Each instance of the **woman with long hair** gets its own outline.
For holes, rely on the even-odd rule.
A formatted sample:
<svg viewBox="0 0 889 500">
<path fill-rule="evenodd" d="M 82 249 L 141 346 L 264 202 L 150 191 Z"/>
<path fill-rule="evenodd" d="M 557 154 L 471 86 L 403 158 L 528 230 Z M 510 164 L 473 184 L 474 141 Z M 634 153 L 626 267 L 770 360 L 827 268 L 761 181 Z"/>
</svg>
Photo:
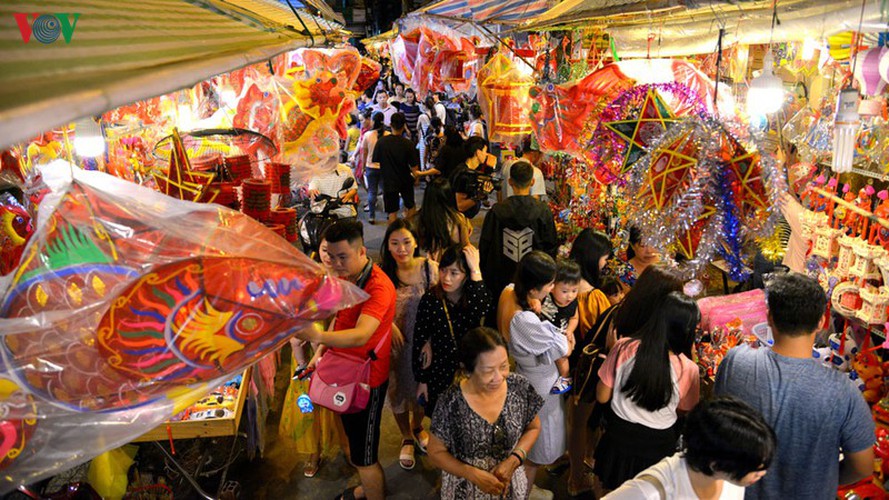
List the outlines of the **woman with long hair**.
<svg viewBox="0 0 889 500">
<path fill-rule="evenodd" d="M 479 250 L 471 245 L 464 246 L 454 245 L 443 251 L 439 265 L 439 282 L 421 298 L 418 308 L 413 343 L 412 369 L 418 385 L 417 396 L 427 415 L 432 415 L 439 397 L 452 383 L 458 367 L 458 348 L 460 341 L 467 331 L 482 324 L 485 313 L 490 309 L 491 297 L 483 282 L 479 266 Z"/>
<path fill-rule="evenodd" d="M 513 315 L 509 324 L 509 347 L 516 364 L 516 372 L 527 378 L 544 402 L 539 414 L 541 429 L 536 445 L 529 451 L 525 468 L 528 479 L 532 485 L 538 466 L 552 464 L 564 454 L 567 446 L 564 403 L 561 395 L 550 392 L 554 383 L 560 377 L 555 361 L 567 355 L 573 347 L 572 341 L 554 325 L 538 316 L 540 305 L 553 288 L 558 268 L 553 258 L 541 251 L 532 251 L 523 257 L 518 265 L 512 287 L 516 302 L 521 310 Z"/>
<path fill-rule="evenodd" d="M 605 417 L 605 430 L 595 452 L 595 471 L 605 488 L 614 489 L 643 470 L 672 454 L 676 450 L 678 413 L 690 411 L 699 401 L 699 371 L 696 364 L 682 352 L 690 349 L 700 317 L 700 312 L 695 301 L 680 292 L 671 292 L 641 329 L 619 340 L 600 369 L 597 390 L 597 402 L 610 405 Z"/>
<path fill-rule="evenodd" d="M 455 197 L 448 179 L 441 177 L 432 181 L 426 188 L 421 209 L 417 215 L 419 239 L 422 247 L 433 260 L 438 260 L 442 253 L 447 247 L 457 244 L 468 244 L 472 229 L 471 224 L 462 213 L 457 210 Z"/>
<path fill-rule="evenodd" d="M 572 370 L 576 367 L 580 353 L 591 342 L 604 349 L 606 334 L 595 335 L 599 330 L 594 327 L 611 305 L 605 293 L 601 290 L 604 268 L 613 251 L 611 240 L 604 233 L 587 228 L 582 231 L 573 242 L 569 256 L 580 268 L 582 278 L 578 287 L 578 325 L 575 336 L 577 345 L 569 358 L 569 364 Z M 587 423 L 594 411 L 595 403 L 594 384 L 582 384 L 576 379 L 571 392 L 568 408 L 569 450 L 568 450 L 570 466 L 568 485 L 568 493 L 577 495 L 592 488 L 592 484 L 587 473 L 592 462 L 592 452 L 595 442 L 595 436 L 588 431 Z"/>
<path fill-rule="evenodd" d="M 650 319 L 669 293 L 683 291 L 683 281 L 675 268 L 659 265 L 648 266 L 641 274 L 635 284 L 626 295 L 619 307 L 615 309 L 613 317 L 613 326 L 609 331 L 608 346 L 609 350 L 619 338 L 630 335 L 641 329 L 646 322 Z"/>
<path fill-rule="evenodd" d="M 441 499 L 498 499 L 525 500 L 531 487 L 522 468 L 528 450 L 534 445 L 541 427 L 537 413 L 543 403 L 529 382 L 519 374 L 510 374 L 510 366 L 505 343 L 499 333 L 489 328 L 477 327 L 465 334 L 460 342 L 459 359 L 465 377 L 445 392 L 432 420 L 429 458 L 433 465 L 442 470 Z"/>
<path fill-rule="evenodd" d="M 682 447 L 680 451 L 650 467 L 607 496 L 605 500 L 627 500 L 668 498 L 699 499 L 739 500 L 744 498 L 746 489 L 764 476 L 774 457 L 777 447 L 776 435 L 759 412 L 739 399 L 729 396 L 721 396 L 698 404 L 689 414 L 684 425 Z"/>
<path fill-rule="evenodd" d="M 416 463 L 414 446 L 425 452 L 429 437 L 422 427 L 424 411 L 416 402 L 417 385 L 411 367 L 414 331 L 418 305 L 422 297 L 430 288 L 438 283 L 438 264 L 433 260 L 420 256 L 417 235 L 411 224 L 403 219 L 397 219 L 388 226 L 381 248 L 381 267 L 396 287 L 396 308 L 394 325 L 401 333 L 403 341 L 399 347 L 393 345 L 390 365 L 391 371 L 388 392 L 389 400 L 395 419 L 403 438 L 399 461 L 400 466 L 407 470 L 413 469 Z"/>
</svg>

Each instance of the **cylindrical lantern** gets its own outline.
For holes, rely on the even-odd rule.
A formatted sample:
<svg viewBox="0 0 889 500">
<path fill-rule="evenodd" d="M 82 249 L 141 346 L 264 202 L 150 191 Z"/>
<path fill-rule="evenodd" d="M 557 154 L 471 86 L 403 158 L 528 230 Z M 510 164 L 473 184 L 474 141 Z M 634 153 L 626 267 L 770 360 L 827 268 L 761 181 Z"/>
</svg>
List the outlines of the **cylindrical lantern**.
<svg viewBox="0 0 889 500">
<path fill-rule="evenodd" d="M 885 87 L 886 83 L 881 77 L 881 73 L 880 69 L 882 56 L 889 51 L 881 47 L 868 50 L 858 53 L 855 57 L 855 72 L 854 76 L 859 85 L 861 92 L 865 95 L 874 96 L 882 92 Z"/>
<path fill-rule="evenodd" d="M 841 173 L 850 172 L 852 168 L 856 135 L 861 122 L 857 113 L 858 103 L 858 92 L 854 89 L 848 87 L 840 91 L 837 103 L 835 122 L 833 148 L 833 155 L 831 167 L 834 172 Z"/>
</svg>

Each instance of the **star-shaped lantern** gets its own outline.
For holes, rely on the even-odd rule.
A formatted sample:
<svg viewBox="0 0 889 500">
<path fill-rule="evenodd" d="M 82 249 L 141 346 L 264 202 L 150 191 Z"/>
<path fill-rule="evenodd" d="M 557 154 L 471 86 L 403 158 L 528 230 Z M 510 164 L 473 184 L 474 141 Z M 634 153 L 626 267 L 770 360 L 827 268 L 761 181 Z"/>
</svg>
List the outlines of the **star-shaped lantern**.
<svg viewBox="0 0 889 500">
<path fill-rule="evenodd" d="M 622 165 L 622 173 L 626 173 L 630 166 L 646 153 L 646 149 L 672 125 L 678 120 L 655 88 L 649 88 L 639 112 L 637 116 L 604 123 L 605 127 L 613 132 L 627 143 Z"/>
</svg>

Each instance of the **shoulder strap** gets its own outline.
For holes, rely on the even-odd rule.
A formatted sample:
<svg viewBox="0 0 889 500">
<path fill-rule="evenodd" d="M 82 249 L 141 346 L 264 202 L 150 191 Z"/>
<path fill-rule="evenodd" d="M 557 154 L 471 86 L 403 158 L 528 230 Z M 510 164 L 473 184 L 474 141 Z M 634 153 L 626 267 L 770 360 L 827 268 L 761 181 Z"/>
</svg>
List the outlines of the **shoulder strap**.
<svg viewBox="0 0 889 500">
<path fill-rule="evenodd" d="M 665 489 L 662 483 L 655 476 L 648 474 L 644 474 L 637 477 L 639 480 L 647 482 L 656 488 L 660 496 L 661 500 L 666 500 L 667 497 Z"/>
<path fill-rule="evenodd" d="M 442 304 L 447 320 L 449 328 L 450 333 L 453 339 L 455 339 L 455 336 L 453 328 L 451 319 L 449 315 L 449 312 L 447 304 L 446 299 L 442 298 L 441 300 Z"/>
<path fill-rule="evenodd" d="M 599 325 L 594 335 L 590 339 L 588 345 L 594 345 L 595 341 L 607 327 L 610 323 L 611 317 L 614 313 L 620 306 L 618 305 L 617 307 L 613 307 L 606 311 L 606 316 L 599 321 Z"/>
</svg>

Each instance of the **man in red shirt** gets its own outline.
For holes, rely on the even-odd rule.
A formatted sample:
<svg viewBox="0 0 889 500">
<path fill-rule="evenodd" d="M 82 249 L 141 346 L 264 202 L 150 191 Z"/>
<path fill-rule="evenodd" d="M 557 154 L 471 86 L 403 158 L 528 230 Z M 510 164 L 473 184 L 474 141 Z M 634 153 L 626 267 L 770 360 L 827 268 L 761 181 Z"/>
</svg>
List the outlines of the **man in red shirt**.
<svg viewBox="0 0 889 500">
<path fill-rule="evenodd" d="M 332 331 L 322 332 L 311 328 L 295 334 L 300 339 L 322 344 L 319 353 L 326 349 L 367 357 L 385 336 L 382 346 L 374 353 L 376 360 L 372 362 L 370 379 L 371 393 L 368 405 L 362 412 L 341 415 L 342 423 L 349 441 L 351 461 L 358 470 L 362 486 L 344 492 L 341 498 L 366 498 L 374 500 L 384 498 L 385 486 L 384 472 L 378 461 L 381 415 L 387 389 L 390 364 L 392 323 L 394 318 L 396 294 L 393 284 L 383 271 L 369 259 L 364 245 L 362 224 L 356 221 L 341 220 L 326 229 L 322 238 L 322 246 L 326 243 L 331 270 L 339 277 L 353 282 L 371 296 L 367 301 L 337 313 Z M 310 365 L 321 355 L 316 354 Z"/>
</svg>

